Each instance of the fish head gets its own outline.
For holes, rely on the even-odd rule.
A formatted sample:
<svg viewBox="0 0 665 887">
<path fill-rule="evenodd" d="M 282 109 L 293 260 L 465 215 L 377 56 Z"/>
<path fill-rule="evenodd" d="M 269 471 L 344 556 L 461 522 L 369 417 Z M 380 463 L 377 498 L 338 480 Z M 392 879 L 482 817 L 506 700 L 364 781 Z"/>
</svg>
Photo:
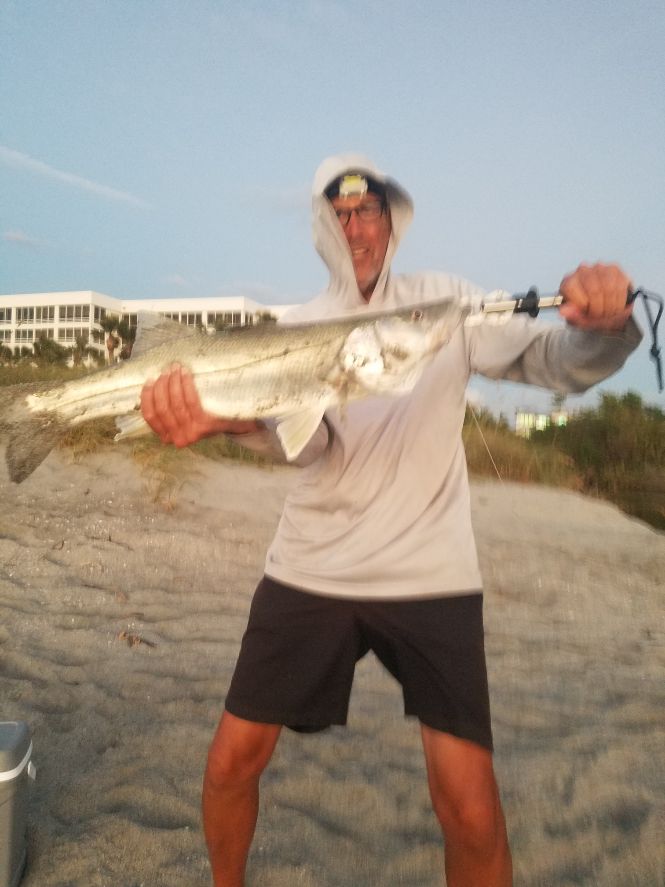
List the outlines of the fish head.
<svg viewBox="0 0 665 887">
<path fill-rule="evenodd" d="M 455 302 L 447 301 L 438 303 L 414 307 L 378 317 L 373 321 L 358 327 L 347 337 L 342 357 L 343 369 L 365 390 L 378 394 L 405 393 L 411 390 L 420 377 L 425 366 L 437 350 L 445 344 L 464 317 L 465 309 Z"/>
</svg>

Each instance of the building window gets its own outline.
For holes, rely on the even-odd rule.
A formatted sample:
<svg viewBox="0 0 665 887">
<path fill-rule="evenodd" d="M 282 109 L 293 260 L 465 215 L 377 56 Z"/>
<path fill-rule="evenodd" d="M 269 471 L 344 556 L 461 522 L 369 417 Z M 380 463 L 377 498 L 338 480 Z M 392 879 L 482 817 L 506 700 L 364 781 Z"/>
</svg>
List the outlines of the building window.
<svg viewBox="0 0 665 887">
<path fill-rule="evenodd" d="M 35 308 L 35 320 L 39 323 L 50 323 L 55 321 L 55 306 L 41 306 Z"/>
<path fill-rule="evenodd" d="M 90 315 L 90 305 L 67 305 L 59 307 L 59 320 L 73 321 L 76 322 L 88 322 Z"/>
<path fill-rule="evenodd" d="M 16 313 L 16 320 L 17 324 L 29 322 L 34 322 L 34 308 L 30 307 L 24 307 L 22 308 L 17 308 Z"/>
<path fill-rule="evenodd" d="M 32 342 L 34 337 L 34 330 L 31 328 L 24 328 L 15 330 L 15 342 Z"/>
<path fill-rule="evenodd" d="M 0 323 L 11 323 L 12 319 L 12 308 L 0 308 Z"/>
<path fill-rule="evenodd" d="M 242 316 L 241 312 L 208 312 L 208 326 L 237 326 L 242 325 Z"/>
<path fill-rule="evenodd" d="M 4 341 L 8 342 L 11 341 L 11 334 L 12 334 L 10 329 L 6 329 L 4 330 L 0 329 L 0 342 Z"/>
<path fill-rule="evenodd" d="M 39 328 L 35 330 L 35 339 L 40 338 L 50 339 L 54 339 L 55 335 L 55 332 L 53 328 Z"/>
<path fill-rule="evenodd" d="M 180 323 L 184 325 L 193 326 L 203 326 L 203 316 L 201 312 L 180 312 L 163 312 L 162 316 L 166 318 Z"/>
<path fill-rule="evenodd" d="M 65 328 L 59 328 L 57 337 L 59 341 L 73 342 L 78 338 L 82 338 L 86 343 L 89 339 L 89 330 L 75 327 L 67 327 Z"/>
</svg>

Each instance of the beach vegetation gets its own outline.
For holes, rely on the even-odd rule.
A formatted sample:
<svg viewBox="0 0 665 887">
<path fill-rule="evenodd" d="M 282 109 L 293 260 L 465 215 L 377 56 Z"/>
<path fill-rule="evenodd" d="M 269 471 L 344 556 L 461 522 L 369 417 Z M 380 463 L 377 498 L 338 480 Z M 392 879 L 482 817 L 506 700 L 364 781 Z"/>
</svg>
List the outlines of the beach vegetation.
<svg viewBox="0 0 665 887">
<path fill-rule="evenodd" d="M 80 335 L 75 338 L 75 345 L 68 349 L 68 357 L 71 357 L 72 361 L 74 367 L 79 367 L 83 365 L 92 358 L 96 357 L 97 353 L 95 349 L 89 345 L 87 336 Z"/>
<path fill-rule="evenodd" d="M 572 489 L 609 499 L 628 513 L 635 515 L 657 527 L 665 529 L 665 410 L 644 403 L 638 394 L 630 392 L 621 395 L 602 393 L 597 406 L 570 414 L 566 425 L 533 432 L 529 439 L 516 435 L 503 417 L 496 418 L 489 410 L 467 408 L 463 431 L 463 439 L 470 474 L 526 483 L 540 483 Z M 121 443 L 146 470 L 161 478 L 160 486 L 173 489 L 195 455 L 214 460 L 233 459 L 260 465 L 270 465 L 268 460 L 222 436 L 205 439 L 184 451 L 162 445 L 154 434 Z M 0 386 L 39 381 L 52 382 L 65 381 L 89 372 L 85 365 L 70 367 L 62 360 L 61 348 L 66 360 L 72 353 L 50 340 L 39 340 L 38 354 L 0 365 Z M 116 433 L 114 420 L 109 418 L 78 425 L 67 434 L 62 443 L 77 459 L 111 443 Z"/>
<path fill-rule="evenodd" d="M 501 419 L 497 420 L 486 410 L 467 410 L 463 434 L 470 474 L 478 476 L 496 476 L 505 480 L 542 483 L 574 489 L 612 501 L 625 511 L 665 530 L 665 411 L 643 403 L 639 395 L 628 392 L 622 395 L 602 393 L 597 406 L 571 414 L 565 426 L 552 425 L 542 431 L 534 431 L 528 439 L 515 435 Z"/>
<path fill-rule="evenodd" d="M 548 428 L 534 433 L 531 440 L 534 446 L 545 447 L 566 454 L 573 462 L 579 474 L 583 490 L 612 500 L 626 511 L 665 529 L 665 412 L 660 408 L 645 404 L 639 395 L 631 391 L 621 395 L 602 393 L 597 408 L 586 409 L 572 415 L 565 426 Z"/>
<path fill-rule="evenodd" d="M 53 383 L 63 381 L 68 381 L 86 374 L 90 371 L 86 366 L 69 367 L 66 362 L 71 353 L 65 348 L 64 362 L 48 360 L 39 361 L 30 348 L 30 354 L 22 357 L 15 356 L 11 363 L 4 365 L 0 365 L 0 387 L 26 383 L 41 382 Z"/>
<path fill-rule="evenodd" d="M 469 472 L 473 476 L 493 476 L 507 481 L 539 483 L 580 490 L 581 484 L 579 474 L 573 461 L 568 455 L 548 445 L 536 444 L 514 433 L 503 418 L 496 419 L 490 411 L 484 409 L 476 410 L 467 407 L 463 431 L 463 439 Z"/>
<path fill-rule="evenodd" d="M 120 338 L 117 330 L 119 322 L 119 318 L 112 314 L 108 314 L 99 321 L 100 325 L 107 335 L 105 342 L 108 353 L 108 363 L 111 364 L 114 362 L 114 355 L 116 350 L 120 345 Z"/>
<path fill-rule="evenodd" d="M 31 357 L 34 362 L 40 366 L 57 365 L 63 366 L 66 365 L 69 354 L 68 350 L 53 339 L 49 338 L 46 335 L 42 334 L 37 336 L 34 342 Z"/>
</svg>

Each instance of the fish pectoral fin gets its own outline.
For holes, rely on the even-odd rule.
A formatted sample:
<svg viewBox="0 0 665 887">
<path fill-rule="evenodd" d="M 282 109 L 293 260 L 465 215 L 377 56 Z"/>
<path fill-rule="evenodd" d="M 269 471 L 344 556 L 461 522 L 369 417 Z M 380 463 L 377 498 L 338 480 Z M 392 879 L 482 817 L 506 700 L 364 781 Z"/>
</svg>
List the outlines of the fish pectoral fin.
<svg viewBox="0 0 665 887">
<path fill-rule="evenodd" d="M 321 408 L 302 410 L 284 417 L 277 420 L 276 432 L 288 462 L 295 460 L 307 444 L 322 421 L 325 409 Z"/>
<path fill-rule="evenodd" d="M 139 411 L 125 415 L 116 417 L 115 422 L 118 432 L 114 438 L 114 442 L 130 439 L 145 435 L 152 432 L 152 430 Z"/>
</svg>

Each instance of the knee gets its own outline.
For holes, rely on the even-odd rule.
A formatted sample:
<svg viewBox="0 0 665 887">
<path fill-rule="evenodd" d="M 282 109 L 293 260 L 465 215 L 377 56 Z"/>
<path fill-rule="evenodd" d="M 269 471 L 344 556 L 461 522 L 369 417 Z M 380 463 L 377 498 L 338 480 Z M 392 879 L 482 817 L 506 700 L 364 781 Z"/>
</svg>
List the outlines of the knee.
<svg viewBox="0 0 665 887">
<path fill-rule="evenodd" d="M 445 836 L 457 844 L 461 844 L 477 852 L 492 852 L 499 845 L 506 841 L 505 822 L 498 799 L 493 796 L 482 799 L 464 799 L 455 803 L 440 801 L 434 804 L 435 810 Z"/>
<path fill-rule="evenodd" d="M 234 749 L 214 744 L 210 748 L 208 754 L 205 773 L 205 780 L 208 785 L 219 788 L 241 785 L 259 778 L 266 765 L 259 756 L 246 749 Z"/>
<path fill-rule="evenodd" d="M 209 749 L 205 774 L 205 783 L 212 788 L 240 786 L 258 780 L 270 759 L 276 739 L 271 728 L 266 728 L 263 732 L 259 729 L 240 729 L 234 724 L 234 729 L 222 729 L 218 731 Z"/>
</svg>

